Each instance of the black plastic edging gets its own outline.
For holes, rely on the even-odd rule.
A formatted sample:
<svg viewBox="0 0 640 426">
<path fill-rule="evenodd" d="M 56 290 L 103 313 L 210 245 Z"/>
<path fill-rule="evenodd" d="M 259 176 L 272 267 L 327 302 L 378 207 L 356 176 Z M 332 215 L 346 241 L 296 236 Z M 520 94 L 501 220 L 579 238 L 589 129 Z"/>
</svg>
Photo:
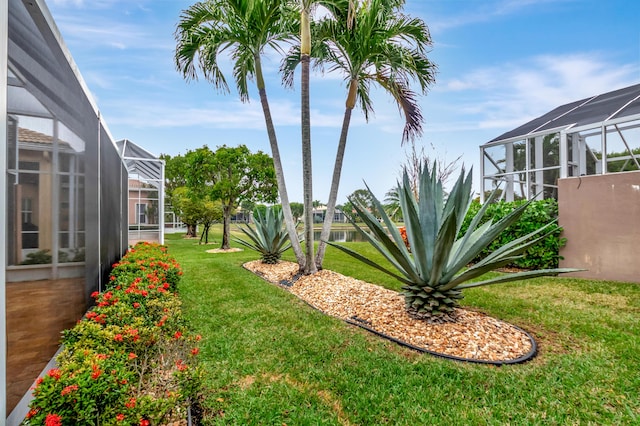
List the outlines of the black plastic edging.
<svg viewBox="0 0 640 426">
<path fill-rule="evenodd" d="M 487 364 L 499 366 L 510 364 L 517 364 L 526 362 L 533 358 L 537 353 L 537 344 L 531 335 L 527 332 L 516 326 L 509 324 L 526 335 L 531 342 L 532 348 L 527 354 L 512 360 L 494 361 L 469 358 L 459 357 L 438 352 L 419 347 L 385 334 L 357 321 L 346 319 L 345 322 L 356 326 L 366 330 L 378 336 L 410 349 L 423 353 L 426 353 L 434 356 L 456 361 L 483 364 Z"/>
<path fill-rule="evenodd" d="M 508 324 L 526 335 L 530 342 L 532 347 L 528 353 L 515 359 L 499 361 L 484 360 L 478 359 L 459 357 L 422 348 L 385 334 L 374 329 L 357 320 L 343 319 L 348 324 L 353 325 L 368 331 L 378 336 L 393 342 L 399 345 L 419 352 L 446 359 L 461 362 L 493 365 L 498 366 L 514 364 L 520 364 L 528 361 L 534 358 L 537 353 L 537 345 L 535 339 L 525 330 L 512 324 Z M 297 274 L 292 282 L 282 280 L 276 284 L 281 287 L 287 289 L 293 285 L 293 284 L 300 276 Z M 327 314 L 321 310 L 302 299 L 297 298 L 312 308 L 328 316 L 337 317 Z M 253 273 L 271 284 L 262 274 L 251 271 L 245 267 L 246 270 Z"/>
</svg>

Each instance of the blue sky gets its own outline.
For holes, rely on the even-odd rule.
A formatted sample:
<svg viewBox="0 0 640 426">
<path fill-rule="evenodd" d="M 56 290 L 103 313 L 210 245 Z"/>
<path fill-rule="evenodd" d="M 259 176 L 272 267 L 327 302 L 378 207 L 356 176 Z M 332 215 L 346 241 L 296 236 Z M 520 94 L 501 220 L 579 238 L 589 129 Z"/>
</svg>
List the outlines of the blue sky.
<svg viewBox="0 0 640 426">
<path fill-rule="evenodd" d="M 437 82 L 420 102 L 426 120 L 423 138 L 417 142 L 433 158 L 450 161 L 462 155 L 461 164 L 474 170 L 474 187 L 479 190 L 479 145 L 559 105 L 640 82 L 640 2 L 622 0 L 406 0 L 406 13 L 422 18 L 430 28 L 434 44 L 428 58 L 438 65 Z M 177 155 L 198 147 L 245 144 L 253 151 L 270 152 L 260 104 L 255 95 L 249 104 L 242 104 L 235 92 L 221 94 L 204 80 L 187 83 L 173 67 L 174 31 L 180 12 L 195 2 L 182 0 L 47 0 L 48 7 L 115 140 L 127 138 L 155 154 Z M 375 113 L 367 124 L 359 110 L 353 114 L 338 202 L 345 202 L 348 195 L 367 184 L 379 198 L 396 184 L 407 150 L 401 146 L 403 119 L 387 95 L 373 92 Z M 326 202 L 347 89 L 339 76 L 313 75 L 311 91 L 314 199 Z M 267 89 L 280 143 L 290 200 L 302 202 L 299 112 L 299 91 L 281 88 L 277 56 L 266 61 Z"/>
</svg>

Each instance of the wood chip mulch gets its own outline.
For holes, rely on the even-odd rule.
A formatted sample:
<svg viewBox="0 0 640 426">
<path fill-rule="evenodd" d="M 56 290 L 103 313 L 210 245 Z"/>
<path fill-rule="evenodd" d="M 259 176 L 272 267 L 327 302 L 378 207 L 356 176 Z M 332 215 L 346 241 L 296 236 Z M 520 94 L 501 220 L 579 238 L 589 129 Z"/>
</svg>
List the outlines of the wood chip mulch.
<svg viewBox="0 0 640 426">
<path fill-rule="evenodd" d="M 282 261 L 275 265 L 264 264 L 259 260 L 245 263 L 244 267 L 272 283 L 277 284 L 287 283 L 291 286 L 282 286 L 310 305 L 327 314 L 344 320 L 363 325 L 377 332 L 415 347 L 437 354 L 471 360 L 498 364 L 512 362 L 532 354 L 533 347 L 530 336 L 522 330 L 509 324 L 481 313 L 463 309 L 456 309 L 457 322 L 453 323 L 432 324 L 409 317 L 404 309 L 404 299 L 402 295 L 394 291 L 328 270 L 322 270 L 315 274 L 294 279 L 299 267 L 296 263 Z"/>
</svg>

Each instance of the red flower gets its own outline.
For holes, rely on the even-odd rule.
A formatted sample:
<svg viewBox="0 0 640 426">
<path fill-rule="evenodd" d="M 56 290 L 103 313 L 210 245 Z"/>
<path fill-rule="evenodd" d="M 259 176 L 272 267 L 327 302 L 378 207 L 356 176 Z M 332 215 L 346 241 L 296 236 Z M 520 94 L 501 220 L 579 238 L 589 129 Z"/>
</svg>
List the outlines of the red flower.
<svg viewBox="0 0 640 426">
<path fill-rule="evenodd" d="M 150 426 L 150 422 L 148 420 L 144 419 L 143 418 L 140 422 L 140 426 Z"/>
<path fill-rule="evenodd" d="M 180 359 L 176 361 L 176 366 L 179 371 L 184 371 L 189 367 Z"/>
<path fill-rule="evenodd" d="M 202 336 L 198 334 L 198 335 L 195 336 L 195 340 L 198 341 L 200 341 L 202 338 Z"/>
<path fill-rule="evenodd" d="M 38 412 L 38 410 L 34 408 L 32 408 L 28 413 L 26 417 L 29 419 L 36 415 Z"/>
<path fill-rule="evenodd" d="M 120 413 L 116 415 L 116 419 L 118 422 L 122 422 L 125 418 L 125 415 L 121 413 Z"/>
<path fill-rule="evenodd" d="M 140 303 L 136 302 L 133 304 L 134 309 L 135 308 L 139 308 L 140 307 Z"/>
<path fill-rule="evenodd" d="M 199 348 L 196 347 L 191 350 L 191 354 L 195 356 L 196 355 L 199 353 Z"/>
<path fill-rule="evenodd" d="M 406 247 L 409 248 L 409 244 L 406 232 L 406 228 L 404 227 L 400 227 L 399 230 L 401 236 Z"/>
<path fill-rule="evenodd" d="M 65 387 L 61 392 L 61 395 L 64 396 L 74 391 L 78 390 L 78 385 L 76 384 Z"/>
<path fill-rule="evenodd" d="M 131 352 L 130 354 L 129 352 L 128 358 L 131 360 L 137 358 L 137 355 L 135 353 Z"/>
<path fill-rule="evenodd" d="M 47 374 L 51 377 L 55 379 L 55 380 L 59 380 L 61 376 L 61 371 L 58 369 L 50 369 Z"/>
<path fill-rule="evenodd" d="M 180 339 L 182 337 L 182 333 L 180 331 L 176 331 L 175 335 L 174 333 L 174 338 L 176 339 Z"/>
<path fill-rule="evenodd" d="M 96 364 L 92 365 L 92 369 L 93 371 L 91 375 L 91 378 L 95 380 L 96 379 L 101 375 L 103 371 L 99 369 L 99 368 Z"/>
<path fill-rule="evenodd" d="M 95 292 L 91 293 L 91 297 L 93 298 L 97 298 L 99 296 L 99 292 L 97 291 L 93 291 Z"/>
<path fill-rule="evenodd" d="M 122 342 L 123 341 L 123 337 L 122 334 L 117 334 L 114 336 L 114 340 L 118 342 Z"/>
<path fill-rule="evenodd" d="M 47 414 L 47 415 L 45 419 L 45 426 L 61 426 L 62 424 L 62 419 L 60 415 L 56 414 Z"/>
<path fill-rule="evenodd" d="M 130 409 L 135 407 L 136 405 L 136 399 L 131 397 L 127 403 L 125 403 L 125 407 L 130 408 Z"/>
</svg>

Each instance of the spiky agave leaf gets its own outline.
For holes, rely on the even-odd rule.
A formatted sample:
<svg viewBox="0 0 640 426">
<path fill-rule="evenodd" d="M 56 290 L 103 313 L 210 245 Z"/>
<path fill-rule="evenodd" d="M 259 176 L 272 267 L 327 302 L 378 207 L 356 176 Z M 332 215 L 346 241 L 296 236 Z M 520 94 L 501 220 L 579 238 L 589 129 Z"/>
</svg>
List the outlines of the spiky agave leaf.
<svg viewBox="0 0 640 426">
<path fill-rule="evenodd" d="M 250 241 L 234 238 L 234 241 L 248 248 L 260 252 L 263 263 L 274 264 L 278 262 L 283 252 L 291 247 L 287 231 L 283 224 L 283 215 L 282 211 L 267 207 L 264 217 L 259 210 L 254 217 L 255 229 L 247 225 L 239 226 L 239 230 L 249 237 Z"/>
<path fill-rule="evenodd" d="M 350 200 L 359 216 L 370 232 L 367 232 L 352 221 L 355 227 L 391 264 L 400 274 L 382 266 L 351 250 L 334 243 L 329 244 L 398 279 L 403 283 L 406 308 L 410 315 L 434 322 L 451 321 L 456 319 L 452 313 L 462 297 L 461 289 L 490 284 L 577 271 L 571 268 L 557 268 L 508 274 L 478 282 L 468 283 L 468 281 L 512 262 L 521 256 L 531 246 L 548 235 L 549 224 L 499 248 L 474 265 L 467 266 L 507 228 L 518 221 L 530 202 L 519 207 L 497 222 L 480 223 L 488 205 L 497 196 L 495 191 L 474 217 L 465 234 L 458 238 L 464 219 L 472 201 L 471 180 L 472 172 L 465 174 L 463 169 L 447 198 L 441 181 L 437 176 L 435 162 L 431 171 L 426 163 L 420 167 L 419 195 L 417 199 L 412 191 L 406 169 L 397 189 L 400 207 L 405 221 L 405 228 L 411 251 L 407 249 L 398 230 L 368 187 L 373 201 L 373 213 L 369 211 L 356 200 Z"/>
</svg>

